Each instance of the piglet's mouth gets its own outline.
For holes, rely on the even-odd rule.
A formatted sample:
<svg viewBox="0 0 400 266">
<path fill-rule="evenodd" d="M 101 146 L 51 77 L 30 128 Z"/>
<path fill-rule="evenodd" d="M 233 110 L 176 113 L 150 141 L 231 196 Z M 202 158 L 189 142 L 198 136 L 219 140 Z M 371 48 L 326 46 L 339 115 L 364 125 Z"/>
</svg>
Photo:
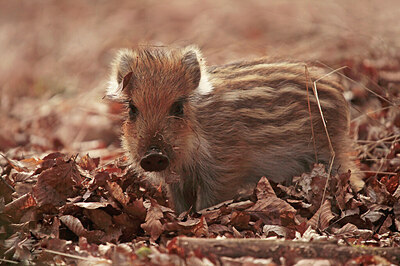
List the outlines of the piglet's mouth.
<svg viewBox="0 0 400 266">
<path fill-rule="evenodd" d="M 158 147 L 150 147 L 150 148 L 142 158 L 141 157 L 140 165 L 145 171 L 150 172 L 160 172 L 166 169 L 169 165 L 169 158 L 164 154 L 161 151 Z"/>
</svg>

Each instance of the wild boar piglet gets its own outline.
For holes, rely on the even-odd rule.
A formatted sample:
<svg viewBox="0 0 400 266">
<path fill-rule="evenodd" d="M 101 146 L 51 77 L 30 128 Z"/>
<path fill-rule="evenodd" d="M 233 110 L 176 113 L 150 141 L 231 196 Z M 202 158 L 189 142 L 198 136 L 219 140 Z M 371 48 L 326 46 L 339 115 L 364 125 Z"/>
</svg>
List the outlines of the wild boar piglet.
<svg viewBox="0 0 400 266">
<path fill-rule="evenodd" d="M 207 67 L 199 50 L 194 47 L 177 48 L 155 47 L 143 47 L 134 50 L 124 49 L 119 51 L 112 65 L 112 72 L 107 93 L 108 98 L 124 102 L 127 108 L 126 119 L 122 127 L 122 142 L 133 167 L 139 175 L 144 176 L 156 184 L 164 183 L 174 208 L 179 213 L 188 209 L 199 210 L 232 198 L 243 188 L 254 186 L 263 175 L 275 182 L 289 183 L 293 177 L 309 171 L 316 160 L 328 166 L 331 156 L 330 147 L 316 99 L 311 88 L 311 82 L 323 77 L 326 72 L 314 67 L 308 67 L 309 75 L 305 74 L 305 63 L 272 62 L 264 58 L 251 61 L 244 61 L 218 66 Z M 358 190 L 363 186 L 362 176 L 350 156 L 352 144 L 349 135 L 349 107 L 343 95 L 343 89 L 331 74 L 318 81 L 318 96 L 326 122 L 332 146 L 336 154 L 332 173 L 352 171 L 350 183 Z M 309 85 L 309 101 L 306 88 Z M 165 183 L 172 178 L 177 180 Z"/>
</svg>

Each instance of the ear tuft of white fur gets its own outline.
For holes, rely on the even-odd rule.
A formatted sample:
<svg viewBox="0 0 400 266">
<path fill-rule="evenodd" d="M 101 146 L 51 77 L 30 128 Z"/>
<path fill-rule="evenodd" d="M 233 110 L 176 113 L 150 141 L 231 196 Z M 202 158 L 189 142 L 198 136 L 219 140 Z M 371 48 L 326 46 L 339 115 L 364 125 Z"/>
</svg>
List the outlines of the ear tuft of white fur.
<svg viewBox="0 0 400 266">
<path fill-rule="evenodd" d="M 122 91 L 120 87 L 121 87 L 117 82 L 115 79 L 111 78 L 108 82 L 107 85 L 105 98 L 109 100 L 118 101 L 119 101 L 123 98 L 122 95 Z"/>
<path fill-rule="evenodd" d="M 187 51 L 192 51 L 196 54 L 198 63 L 199 63 L 201 72 L 201 76 L 198 88 L 196 90 L 197 94 L 202 95 L 206 95 L 212 92 L 213 91 L 213 87 L 209 80 L 207 70 L 206 63 L 203 57 L 201 52 L 198 47 L 192 45 L 192 46 L 185 47 L 186 52 Z"/>
<path fill-rule="evenodd" d="M 205 68 L 202 68 L 201 71 L 201 77 L 198 88 L 197 89 L 197 93 L 201 95 L 205 95 L 209 94 L 213 91 L 213 87 L 211 83 L 209 82 L 208 78 L 208 74 Z"/>
<path fill-rule="evenodd" d="M 130 66 L 132 59 L 134 56 L 132 50 L 124 48 L 119 50 L 116 54 L 115 58 L 111 64 L 111 74 L 107 85 L 105 98 L 111 100 L 117 101 L 121 101 L 123 98 L 122 88 L 122 84 L 118 84 L 118 77 L 130 71 Z"/>
</svg>

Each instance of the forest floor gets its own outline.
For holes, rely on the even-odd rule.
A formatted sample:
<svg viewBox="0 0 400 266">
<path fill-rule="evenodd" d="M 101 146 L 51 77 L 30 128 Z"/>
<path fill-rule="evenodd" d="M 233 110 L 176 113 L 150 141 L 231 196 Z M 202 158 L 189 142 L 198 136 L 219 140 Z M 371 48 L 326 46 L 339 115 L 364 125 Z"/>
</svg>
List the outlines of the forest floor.
<svg viewBox="0 0 400 266">
<path fill-rule="evenodd" d="M 196 1 L 174 0 L 166 2 L 146 1 L 26 1 L 0 1 L 0 264 L 37 263 L 63 264 L 208 265 L 263 265 L 267 264 L 304 265 L 319 263 L 326 265 L 355 264 L 400 264 L 400 27 L 398 23 L 400 5 L 399 1 L 323 1 L 227 1 Z M 303 61 L 332 70 L 341 69 L 336 74 L 341 76 L 351 108 L 351 136 L 357 144 L 357 162 L 365 175 L 366 187 L 356 194 L 348 184 L 349 174 L 329 177 L 321 165 L 315 165 L 313 171 L 294 178 L 292 186 L 277 185 L 262 178 L 252 194 L 245 198 L 235 199 L 196 213 L 177 214 L 171 209 L 162 189 L 143 182 L 129 171 L 119 140 L 121 119 L 121 106 L 103 100 L 109 69 L 109 64 L 117 48 L 135 46 L 139 44 L 162 44 L 178 46 L 197 44 L 210 65 L 263 56 Z"/>
</svg>

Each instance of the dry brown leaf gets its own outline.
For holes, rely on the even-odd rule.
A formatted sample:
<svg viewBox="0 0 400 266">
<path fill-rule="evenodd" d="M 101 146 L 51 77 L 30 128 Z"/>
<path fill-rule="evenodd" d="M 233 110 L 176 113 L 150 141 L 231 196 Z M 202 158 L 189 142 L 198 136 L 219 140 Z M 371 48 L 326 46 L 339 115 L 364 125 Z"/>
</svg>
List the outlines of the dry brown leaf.
<svg viewBox="0 0 400 266">
<path fill-rule="evenodd" d="M 386 216 L 385 212 L 392 210 L 392 208 L 386 205 L 372 204 L 371 206 L 370 204 L 368 211 L 360 216 L 363 219 L 368 221 L 372 223 L 376 223 L 377 222 L 384 216 Z"/>
<path fill-rule="evenodd" d="M 355 235 L 355 234 L 358 230 L 357 226 L 353 225 L 355 224 L 348 223 L 338 229 L 334 228 L 332 228 L 332 231 L 337 235 L 351 236 Z"/>
<path fill-rule="evenodd" d="M 312 169 L 311 173 L 305 173 L 300 176 L 302 177 L 294 177 L 293 181 L 295 185 L 297 191 L 302 191 L 302 197 L 306 199 L 312 206 L 310 206 L 310 212 L 315 212 L 319 208 L 322 199 L 323 193 L 328 175 L 325 170 L 325 166 L 322 164 L 315 164 L 313 169 Z M 299 192 L 293 194 L 299 196 L 300 196 Z"/>
<path fill-rule="evenodd" d="M 267 198 L 272 197 L 276 197 L 276 195 L 274 191 L 267 178 L 266 177 L 262 177 L 259 181 L 256 187 L 255 192 L 256 190 L 256 195 L 258 200 Z"/>
<path fill-rule="evenodd" d="M 396 176 L 385 176 L 380 179 L 381 183 L 384 184 L 388 192 L 393 195 L 399 186 L 400 175 Z"/>
<path fill-rule="evenodd" d="M 211 224 L 208 228 L 209 233 L 211 233 L 217 235 L 221 235 L 226 232 L 232 232 L 232 230 L 227 226 L 220 224 Z"/>
<path fill-rule="evenodd" d="M 147 213 L 147 211 L 143 204 L 143 198 L 141 198 L 136 200 L 124 207 L 124 211 L 126 211 L 129 215 L 133 217 L 137 217 L 139 220 L 144 221 Z"/>
<path fill-rule="evenodd" d="M 105 202 L 77 202 L 72 204 L 81 208 L 88 209 L 94 209 L 103 208 L 109 205 L 109 203 Z"/>
<path fill-rule="evenodd" d="M 78 185 L 83 181 L 78 171 L 74 162 L 70 160 L 71 161 L 65 162 L 59 162 L 53 167 L 42 172 L 38 177 L 38 182 L 33 188 L 34 195 L 40 207 L 47 204 L 53 206 L 60 206 L 65 204 L 67 198 L 73 196 L 73 186 Z"/>
<path fill-rule="evenodd" d="M 287 225 L 287 223 L 294 224 L 294 218 L 296 211 L 292 206 L 282 199 L 270 197 L 257 201 L 254 206 L 246 210 L 252 214 L 261 218 L 266 224 Z"/>
<path fill-rule="evenodd" d="M 98 165 L 100 161 L 100 158 L 92 158 L 87 154 L 81 158 L 78 163 L 78 164 L 82 169 L 90 171 L 94 170 Z"/>
<path fill-rule="evenodd" d="M 263 233 L 266 237 L 275 236 L 286 237 L 288 233 L 287 231 L 288 231 L 287 227 L 276 225 L 264 225 L 263 229 Z"/>
<path fill-rule="evenodd" d="M 192 230 L 193 234 L 197 237 L 207 237 L 209 235 L 208 226 L 206 220 L 204 216 L 203 215 L 200 219 L 198 224 L 194 226 Z"/>
<path fill-rule="evenodd" d="M 64 215 L 59 218 L 61 222 L 63 222 L 73 233 L 79 237 L 81 236 L 85 236 L 87 231 L 83 226 L 80 220 L 77 218 L 71 215 Z"/>
<path fill-rule="evenodd" d="M 122 234 L 122 229 L 118 227 L 116 227 L 110 226 L 106 231 L 104 235 L 101 239 L 102 244 L 103 243 L 112 242 L 118 242 L 123 233 Z"/>
<path fill-rule="evenodd" d="M 185 227 L 192 227 L 196 225 L 200 222 L 200 219 L 191 217 L 189 217 L 184 221 L 180 221 L 176 223 L 179 225 Z"/>
<path fill-rule="evenodd" d="M 393 216 L 392 215 L 388 215 L 383 223 L 380 228 L 378 232 L 380 234 L 382 234 L 392 232 L 392 230 L 390 228 L 394 222 L 393 220 Z"/>
<path fill-rule="evenodd" d="M 13 168 L 19 172 L 31 172 L 35 170 L 43 161 L 39 159 L 33 158 L 29 158 L 18 161 L 19 160 L 10 159 L 1 153 L 0 154 Z"/>
<path fill-rule="evenodd" d="M 335 198 L 340 209 L 343 210 L 346 208 L 346 204 L 353 198 L 353 194 L 349 193 L 350 188 L 349 183 L 350 173 L 348 172 L 349 173 L 344 173 L 340 175 L 337 175 L 332 177 L 332 181 L 336 181 L 336 187 L 331 190 L 335 192 Z"/>
<path fill-rule="evenodd" d="M 110 179 L 110 174 L 107 172 L 98 172 L 95 176 L 93 180 L 91 182 L 91 186 L 98 186 L 105 187 L 107 183 Z"/>
<path fill-rule="evenodd" d="M 152 199 L 151 200 L 151 205 L 147 213 L 145 221 L 141 226 L 144 229 L 146 233 L 150 235 L 151 239 L 155 240 L 160 236 L 164 229 L 162 224 L 160 221 L 161 218 L 163 218 L 163 213 L 160 207 L 156 201 Z"/>
<path fill-rule="evenodd" d="M 367 239 L 373 236 L 374 232 L 371 230 L 364 229 L 360 229 L 356 226 L 354 224 L 348 223 L 346 224 L 340 228 L 332 228 L 332 232 L 336 235 L 334 236 L 343 237 L 362 237 L 363 239 Z"/>
<path fill-rule="evenodd" d="M 249 226 L 250 216 L 248 213 L 238 211 L 234 211 L 231 215 L 230 224 L 241 230 L 247 229 L 251 226 Z"/>
<path fill-rule="evenodd" d="M 235 202 L 228 204 L 227 207 L 229 209 L 240 211 L 242 211 L 249 208 L 254 205 L 254 202 L 250 200 L 244 200 L 246 201 Z"/>
<path fill-rule="evenodd" d="M 140 221 L 136 219 L 132 219 L 128 214 L 124 213 L 112 217 L 113 223 L 116 227 L 121 229 L 122 233 L 122 235 L 120 241 L 132 241 L 136 236 L 139 230 L 141 230 L 140 227 L 142 221 Z"/>
<path fill-rule="evenodd" d="M 116 182 L 106 181 L 106 188 L 112 197 L 120 203 L 125 207 L 129 202 L 129 196 L 124 193 L 122 189 Z"/>
<path fill-rule="evenodd" d="M 310 226 L 314 229 L 317 229 L 324 230 L 328 227 L 331 220 L 335 217 L 332 213 L 331 208 L 331 204 L 329 200 L 325 200 L 324 204 L 323 204 L 313 216 L 307 223 Z"/>
<path fill-rule="evenodd" d="M 369 201 L 374 204 L 380 204 L 384 205 L 389 203 L 392 199 L 393 198 L 389 192 L 387 190 L 385 185 L 380 182 L 375 178 L 370 178 L 367 183 L 367 185 L 365 189 L 366 190 L 366 194 L 369 198 Z"/>
<path fill-rule="evenodd" d="M 86 230 L 79 219 L 71 215 L 65 215 L 60 217 L 60 221 L 62 221 L 68 228 L 70 230 L 76 235 L 79 237 L 85 237 L 87 238 L 89 242 L 98 243 L 100 243 L 103 238 L 105 235 L 105 233 L 98 230 L 90 231 Z"/>
<path fill-rule="evenodd" d="M 98 209 L 85 209 L 83 213 L 96 225 L 98 229 L 106 230 L 113 225 L 112 218 L 109 214 L 102 210 Z"/>
<path fill-rule="evenodd" d="M 28 193 L 24 195 L 7 204 L 4 208 L 4 213 L 13 213 L 19 211 L 35 206 L 36 206 L 36 202 L 34 198 L 31 193 Z"/>
</svg>

